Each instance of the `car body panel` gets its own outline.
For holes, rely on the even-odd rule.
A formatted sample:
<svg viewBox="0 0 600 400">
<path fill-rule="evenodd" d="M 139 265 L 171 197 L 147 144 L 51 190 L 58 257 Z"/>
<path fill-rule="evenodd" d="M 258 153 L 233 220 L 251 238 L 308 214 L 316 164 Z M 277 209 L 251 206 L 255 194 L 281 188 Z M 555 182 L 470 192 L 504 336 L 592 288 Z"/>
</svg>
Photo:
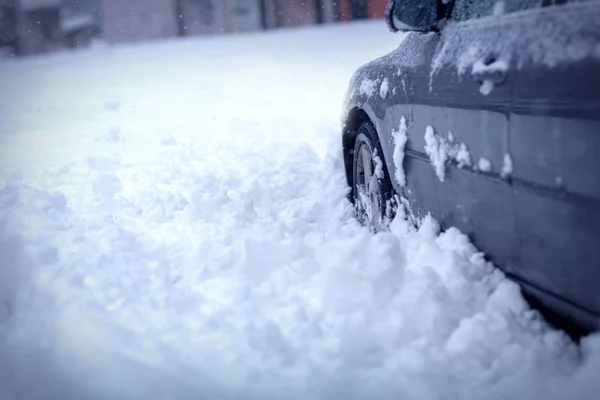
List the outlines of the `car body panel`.
<svg viewBox="0 0 600 400">
<path fill-rule="evenodd" d="M 597 328 L 600 308 L 600 233 L 600 1 L 570 3 L 450 24 L 440 33 L 408 33 L 396 51 L 360 68 L 352 79 L 344 110 L 363 109 L 374 123 L 380 136 L 387 168 L 393 178 L 395 172 L 393 132 L 399 128 L 402 117 L 408 122 L 408 137 L 403 165 L 407 181 L 404 187 L 392 179 L 396 191 L 406 199 L 417 219 L 430 212 L 444 227 L 457 226 L 496 264 L 543 303 L 589 329 Z M 443 181 L 436 174 L 425 151 L 425 131 L 429 125 L 434 128 L 437 139 L 464 145 L 469 149 L 472 165 L 460 169 L 455 161 L 447 164 Z M 476 165 L 481 158 L 491 162 L 491 170 L 480 171 Z M 388 94 L 380 93 L 380 84 L 388 81 Z M 364 82 L 374 82 L 375 91 L 362 90 L 372 87 Z M 493 83 L 492 87 L 481 87 L 487 79 Z M 507 155 L 512 165 L 506 165 Z"/>
</svg>

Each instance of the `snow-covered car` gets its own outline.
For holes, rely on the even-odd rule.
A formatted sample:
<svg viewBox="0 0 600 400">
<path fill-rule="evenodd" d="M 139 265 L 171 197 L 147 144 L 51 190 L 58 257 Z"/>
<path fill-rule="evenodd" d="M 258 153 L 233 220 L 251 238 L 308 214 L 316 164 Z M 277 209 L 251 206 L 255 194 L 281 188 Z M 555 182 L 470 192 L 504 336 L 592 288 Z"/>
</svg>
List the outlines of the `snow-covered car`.
<svg viewBox="0 0 600 400">
<path fill-rule="evenodd" d="M 405 32 L 398 49 L 361 67 L 352 78 L 343 110 L 343 152 L 346 174 L 359 220 L 377 229 L 398 205 L 417 223 L 429 212 L 444 227 L 457 227 L 469 236 L 475 245 L 542 306 L 587 330 L 597 330 L 600 312 L 600 1 L 484 0 L 390 0 L 385 17 L 391 30 Z"/>
</svg>

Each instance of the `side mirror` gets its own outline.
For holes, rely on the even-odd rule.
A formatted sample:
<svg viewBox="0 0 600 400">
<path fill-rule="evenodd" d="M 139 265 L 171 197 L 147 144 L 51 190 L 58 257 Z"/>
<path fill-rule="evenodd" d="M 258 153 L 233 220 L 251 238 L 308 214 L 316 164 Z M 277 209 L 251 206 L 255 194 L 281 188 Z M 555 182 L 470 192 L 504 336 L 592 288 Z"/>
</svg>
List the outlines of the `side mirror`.
<svg viewBox="0 0 600 400">
<path fill-rule="evenodd" d="M 429 32 L 435 30 L 439 21 L 438 14 L 438 0 L 389 0 L 385 13 L 385 17 L 388 27 L 392 32 L 403 31 L 414 31 Z"/>
</svg>

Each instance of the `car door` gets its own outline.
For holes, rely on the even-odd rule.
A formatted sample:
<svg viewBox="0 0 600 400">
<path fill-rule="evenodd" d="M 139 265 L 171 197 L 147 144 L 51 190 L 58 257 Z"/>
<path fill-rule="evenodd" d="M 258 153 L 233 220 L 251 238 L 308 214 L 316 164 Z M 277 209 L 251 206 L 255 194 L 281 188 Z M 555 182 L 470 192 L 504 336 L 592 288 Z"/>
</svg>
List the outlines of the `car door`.
<svg viewBox="0 0 600 400">
<path fill-rule="evenodd" d="M 598 271 L 596 261 L 600 255 L 600 215 L 598 205 L 600 187 L 599 128 L 599 46 L 598 1 L 566 3 L 511 0 L 498 2 L 490 1 L 454 0 L 450 23 L 438 34 L 428 34 L 438 39 L 428 79 L 410 83 L 430 90 L 418 92 L 410 107 L 400 98 L 394 99 L 396 124 L 408 120 L 408 141 L 404 165 L 408 184 L 401 189 L 416 214 L 430 212 L 446 227 L 457 226 L 496 264 L 545 304 L 590 328 L 599 314 Z"/>
<path fill-rule="evenodd" d="M 531 10 L 515 20 L 513 29 L 520 36 L 517 56 L 520 67 L 518 71 L 514 94 L 515 102 L 511 118 L 510 151 L 514 164 L 513 178 L 515 207 L 520 235 L 520 269 L 513 272 L 532 285 L 532 289 L 541 292 L 543 300 L 592 329 L 597 327 L 600 314 L 600 266 L 600 122 L 600 1 L 562 2 L 566 3 Z"/>
<path fill-rule="evenodd" d="M 478 41 L 487 34 L 503 35 L 506 29 L 505 22 L 501 16 L 481 21 L 473 8 L 479 5 L 469 0 L 455 0 L 452 21 L 441 33 L 420 34 L 435 43 L 434 53 L 419 81 L 402 83 L 406 85 L 418 87 L 412 105 L 407 106 L 400 95 L 395 100 L 394 113 L 397 126 L 406 120 L 408 127 L 408 139 L 404 164 L 407 180 L 403 193 L 418 218 L 430 212 L 444 227 L 455 226 L 470 237 L 483 252 L 493 255 L 493 261 L 500 265 L 518 265 L 518 241 L 514 205 L 510 183 L 501 177 L 505 156 L 508 151 L 510 113 L 516 76 L 514 63 L 509 51 L 500 52 L 489 46 L 487 41 Z"/>
</svg>

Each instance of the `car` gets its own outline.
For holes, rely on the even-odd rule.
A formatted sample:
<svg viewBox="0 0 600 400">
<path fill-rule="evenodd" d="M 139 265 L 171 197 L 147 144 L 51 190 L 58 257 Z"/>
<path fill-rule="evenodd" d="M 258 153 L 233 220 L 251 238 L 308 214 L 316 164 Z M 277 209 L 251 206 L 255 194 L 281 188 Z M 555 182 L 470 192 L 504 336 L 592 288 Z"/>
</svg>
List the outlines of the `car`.
<svg viewBox="0 0 600 400">
<path fill-rule="evenodd" d="M 557 317 L 588 333 L 598 329 L 600 318 L 600 1 L 543 0 L 390 0 L 385 18 L 390 29 L 403 35 L 397 49 L 359 68 L 351 78 L 343 108 L 342 141 L 345 172 L 358 219 L 375 230 L 383 229 L 400 206 L 417 225 L 429 213 L 445 228 L 458 227 L 507 276 L 520 284 L 526 296 Z"/>
</svg>

